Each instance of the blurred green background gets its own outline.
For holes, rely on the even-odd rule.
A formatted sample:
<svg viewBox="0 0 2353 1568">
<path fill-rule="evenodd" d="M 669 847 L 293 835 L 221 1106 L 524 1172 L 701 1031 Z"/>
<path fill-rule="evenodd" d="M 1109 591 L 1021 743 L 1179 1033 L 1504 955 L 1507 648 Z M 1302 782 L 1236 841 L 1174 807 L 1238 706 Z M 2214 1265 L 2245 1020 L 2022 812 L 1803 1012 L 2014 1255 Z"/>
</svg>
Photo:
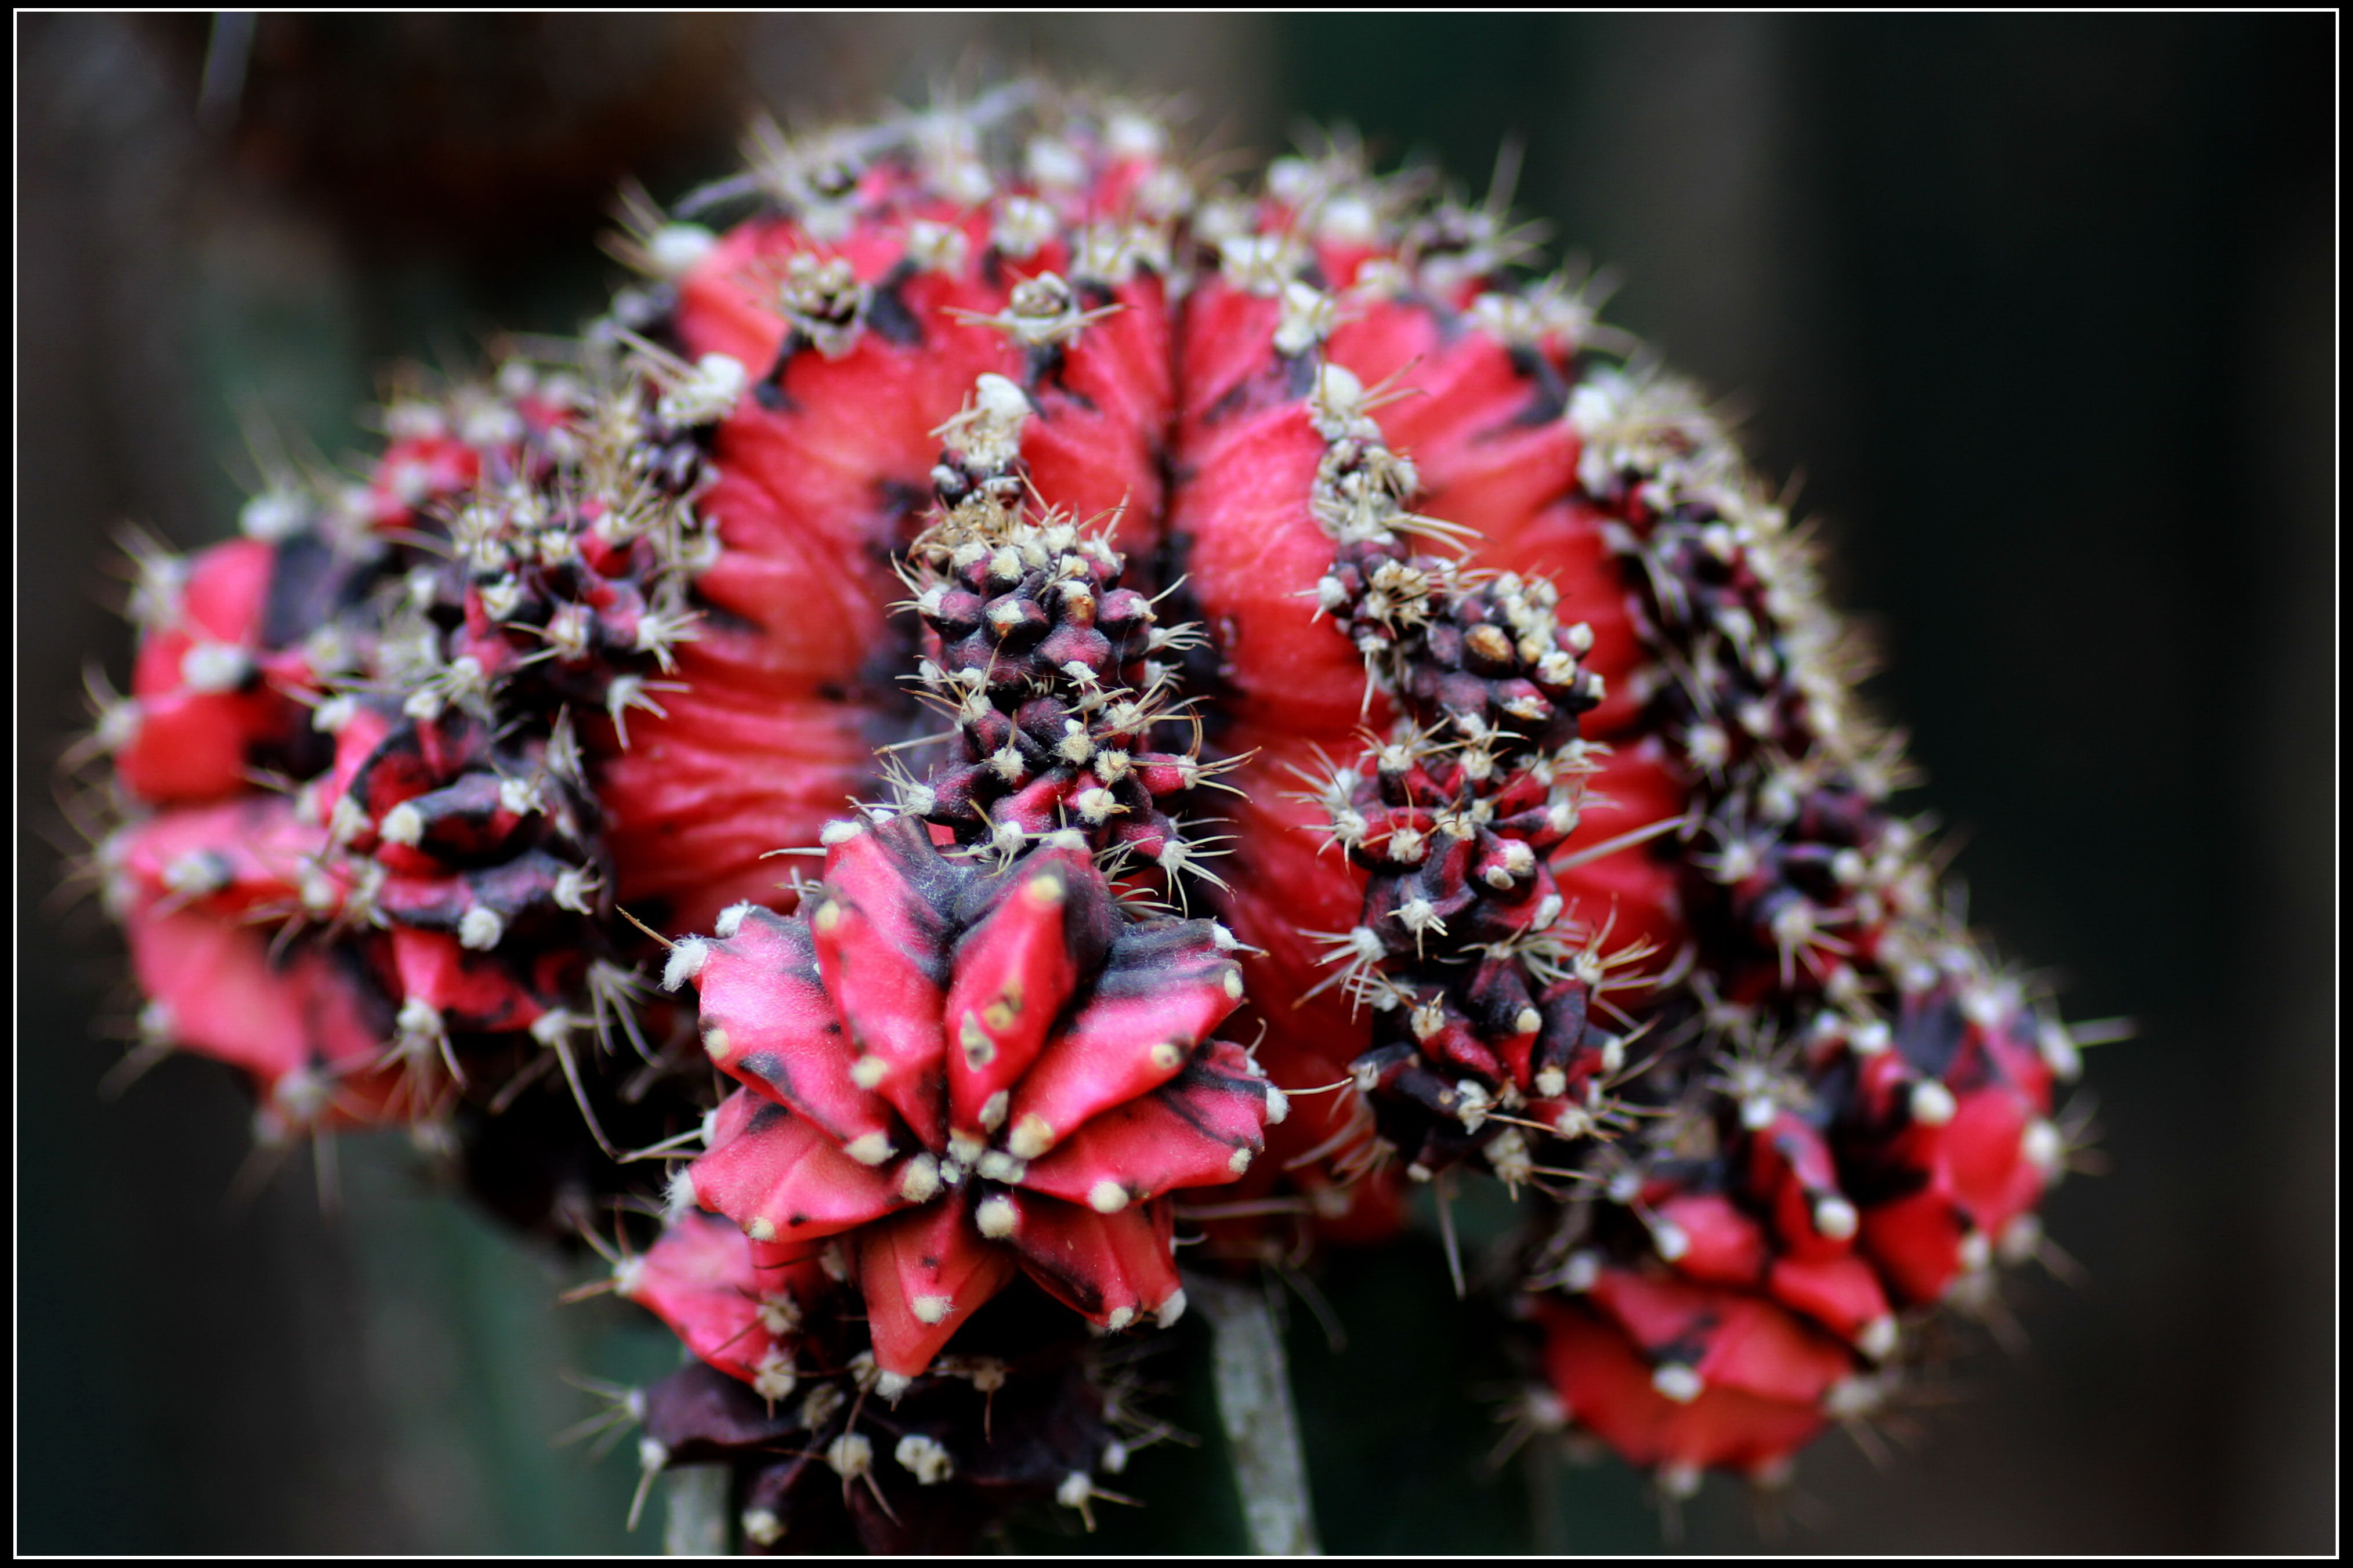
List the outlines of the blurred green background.
<svg viewBox="0 0 2353 1568">
<path fill-rule="evenodd" d="M 345 1214 L 328 1221 L 299 1168 L 231 1211 L 248 1111 L 224 1071 L 171 1061 L 111 1105 L 95 1089 L 114 1055 L 89 1032 L 124 1020 L 116 947 L 91 910 L 59 914 L 52 769 L 87 655 L 123 668 L 125 635 L 100 607 L 109 530 L 131 518 L 191 546 L 227 531 L 254 416 L 336 455 L 365 445 L 355 414 L 393 357 L 467 365 L 497 327 L 567 331 L 614 280 L 592 239 L 625 173 L 668 197 L 726 166 L 745 111 L 852 114 L 951 70 L 1041 66 L 1185 97 L 1197 136 L 1266 154 L 1305 116 L 1351 119 L 1391 156 L 1422 149 L 1481 191 L 1506 136 L 1525 147 L 1519 204 L 1625 281 L 1609 315 L 1746 409 L 1753 451 L 1835 542 L 1840 597 L 1883 630 L 1883 705 L 1911 727 L 1983 929 L 2061 979 L 2071 1016 L 2136 1015 L 2143 1037 L 2094 1053 L 2089 1075 L 2115 1171 L 2061 1190 L 2047 1217 L 2091 1283 L 2028 1287 L 2024 1354 L 1983 1351 L 1915 1449 L 1882 1472 L 1837 1436 L 1806 1457 L 1795 1531 L 1760 1537 L 1739 1491 L 1719 1482 L 1683 1511 L 1684 1547 L 1720 1552 L 2327 1552 L 2335 1534 L 2334 582 L 2334 17 L 1097 16 L 261 17 L 241 51 L 206 16 L 18 16 L 18 1539 L 25 1552 L 259 1552 L 654 1550 L 659 1532 L 620 1533 L 634 1464 L 551 1449 L 548 1435 L 594 1407 L 558 1373 L 650 1376 L 673 1352 L 618 1309 L 552 1308 L 565 1276 L 409 1176 L 398 1150 L 344 1141 Z M 1352 1335 L 1337 1357 L 1300 1311 L 1292 1336 L 1325 1544 L 1373 1552 L 1641 1551 L 1661 1542 L 1633 1477 L 1531 1460 L 1487 1472 L 1492 1385 L 1509 1373 L 1493 1323 L 1458 1317 L 1428 1254 L 1335 1261 L 1324 1279 Z M 1213 1447 L 1138 1460 L 1152 1508 L 1039 1546 L 1179 1550 L 1235 1543 Z M 1179 1418 L 1215 1431 L 1198 1394 Z"/>
</svg>

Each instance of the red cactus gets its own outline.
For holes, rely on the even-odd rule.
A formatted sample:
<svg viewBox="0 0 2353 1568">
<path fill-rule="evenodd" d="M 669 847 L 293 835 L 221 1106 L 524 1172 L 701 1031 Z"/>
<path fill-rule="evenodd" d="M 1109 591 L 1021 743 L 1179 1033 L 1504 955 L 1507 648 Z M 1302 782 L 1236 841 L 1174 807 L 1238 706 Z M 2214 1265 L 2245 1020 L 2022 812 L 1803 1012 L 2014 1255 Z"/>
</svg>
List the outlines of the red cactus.
<svg viewBox="0 0 2353 1568">
<path fill-rule="evenodd" d="M 737 1220 L 756 1241 L 798 1245 L 842 1236 L 869 1308 L 878 1363 L 897 1377 L 919 1373 L 970 1314 L 1020 1271 L 1101 1326 L 1116 1331 L 1150 1315 L 1170 1321 L 1184 1304 L 1170 1254 L 1169 1192 L 1233 1181 L 1262 1145 L 1261 1131 L 1276 1099 L 1240 1049 L 1209 1036 L 1241 996 L 1240 973 L 1206 921 L 1126 924 L 1085 850 L 1042 845 L 1000 873 L 943 857 L 921 818 L 901 817 L 840 838 L 828 853 L 826 880 L 806 921 L 753 910 L 732 911 L 716 938 L 679 948 L 670 973 L 698 985 L 706 1047 L 716 1064 L 749 1086 L 723 1104 L 709 1152 L 690 1169 L 693 1197 Z"/>
<path fill-rule="evenodd" d="M 588 1100 L 569 1037 L 586 1024 L 641 1037 L 621 942 L 602 928 L 612 879 L 589 772 L 695 628 L 681 591 L 705 535 L 681 500 L 702 478 L 689 419 L 715 416 L 680 394 L 680 370 L 652 353 L 625 366 L 607 362 L 600 384 L 512 366 L 495 388 L 460 388 L 443 407 L 406 402 L 388 416 L 396 437 L 371 485 L 323 501 L 272 491 L 246 509 L 248 535 L 185 562 L 144 550 L 132 607 L 143 631 L 131 697 L 106 708 L 97 739 L 109 749 L 135 817 L 101 845 L 99 868 L 130 928 L 153 1037 L 254 1066 L 292 1121 L 443 1117 L 459 1091 L 496 1092 L 535 1058 L 558 1059 L 585 1108 Z M 253 1017 L 303 1022 L 244 1030 L 206 990 L 201 963 L 214 954 L 242 976 Z M 419 546 L 419 530 L 447 535 L 448 546 Z"/>
<path fill-rule="evenodd" d="M 825 1345 L 902 1413 L 917 1485 L 938 1452 L 975 1477 L 997 1463 L 911 1414 L 983 1304 L 1024 1279 L 1105 1330 L 1177 1311 L 1176 1194 L 1226 1259 L 1385 1236 L 1402 1220 L 1398 1181 L 1465 1166 L 1534 1193 L 1529 1299 L 1551 1384 L 1573 1418 L 1680 1490 L 1709 1466 L 1767 1474 L 1864 1388 L 1898 1377 L 1929 1306 L 1991 1307 L 1993 1266 L 2042 1249 L 2034 1205 L 2066 1158 L 2051 1097 L 2073 1063 L 2066 1032 L 1939 915 L 1921 834 L 1889 813 L 1897 754 L 1853 710 L 1854 655 L 1821 604 L 1805 549 L 1687 388 L 1598 358 L 1623 348 L 1568 279 L 1520 282 L 1521 239 L 1494 215 L 1370 176 L 1349 150 L 1276 164 L 1259 195 L 1198 190 L 1148 119 L 1096 100 L 1008 95 L 849 132 L 760 141 L 750 173 L 693 199 L 759 206 L 724 234 L 642 213 L 617 251 L 646 272 L 562 368 L 509 365 L 495 383 L 396 404 L 370 479 L 328 499 L 273 491 L 248 509 L 248 537 L 185 563 L 142 556 L 131 695 L 99 694 L 121 812 L 97 858 L 162 1038 L 251 1070 L 278 1128 L 459 1114 L 479 1151 L 517 1094 L 560 1068 L 584 1125 L 513 1149 L 571 1163 L 626 1105 L 657 1152 L 707 1142 L 672 1192 L 735 1223 L 683 1215 L 615 1277 L 735 1387 L 680 1382 L 677 1433 L 736 1463 L 786 1429 L 849 1445 L 857 1415 L 747 1414 L 798 1376 L 786 1301 L 839 1300 Z M 713 1107 L 683 1007 L 649 995 L 629 911 L 695 988 L 702 1055 L 744 1087 Z M 806 1452 L 750 1482 L 774 1521 L 818 1473 Z M 777 849 L 824 856 L 823 882 L 776 881 Z M 1290 1121 L 1282 1086 L 1336 1097 Z M 851 1443 L 825 1473 L 871 1480 Z"/>
</svg>

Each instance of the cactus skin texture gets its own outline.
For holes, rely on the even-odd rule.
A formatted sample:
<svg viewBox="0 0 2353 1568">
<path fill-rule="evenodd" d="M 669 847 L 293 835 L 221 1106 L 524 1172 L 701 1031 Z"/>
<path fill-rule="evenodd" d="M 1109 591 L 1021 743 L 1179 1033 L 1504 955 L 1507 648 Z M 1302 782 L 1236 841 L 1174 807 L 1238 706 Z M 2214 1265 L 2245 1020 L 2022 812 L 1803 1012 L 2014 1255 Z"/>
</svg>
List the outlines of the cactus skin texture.
<svg viewBox="0 0 2353 1568">
<path fill-rule="evenodd" d="M 726 1463 L 753 1547 L 957 1550 L 1023 1499 L 1085 1510 L 1140 1425 L 1088 1334 L 1148 1331 L 1183 1310 L 1173 1245 L 1198 1230 L 1201 1267 L 1235 1268 L 1393 1236 L 1413 1184 L 1500 1179 L 1525 1215 L 1512 1291 L 1540 1378 L 1522 1414 L 1587 1431 L 1681 1497 L 1715 1468 L 1773 1483 L 1826 1425 L 1866 1422 L 1924 1374 L 1944 1310 L 2004 1323 L 2000 1268 L 2054 1253 L 2034 1213 L 2083 1136 L 2055 1103 L 2084 1038 L 1978 948 L 1938 895 L 1926 829 L 1892 811 L 1901 750 L 1855 707 L 1862 657 L 1823 603 L 1808 548 L 1693 389 L 1637 360 L 1570 275 L 1528 280 L 1526 233 L 1410 175 L 1375 176 L 1345 135 L 1242 187 L 1198 177 L 1138 108 L 1029 83 L 856 128 L 752 139 L 748 168 L 666 214 L 635 202 L 611 248 L 643 276 L 564 354 L 394 401 L 384 454 L 360 482 L 282 474 L 245 510 L 243 537 L 185 560 L 134 549 L 137 664 L 78 758 L 107 758 L 91 869 L 129 938 L 145 1046 L 216 1056 L 253 1077 L 265 1137 L 405 1122 L 510 1219 L 607 1250 L 612 1291 L 659 1314 L 700 1361 L 629 1401 L 649 1467 Z M 606 1243 L 595 1216 L 617 1200 L 638 1212 Z"/>
</svg>

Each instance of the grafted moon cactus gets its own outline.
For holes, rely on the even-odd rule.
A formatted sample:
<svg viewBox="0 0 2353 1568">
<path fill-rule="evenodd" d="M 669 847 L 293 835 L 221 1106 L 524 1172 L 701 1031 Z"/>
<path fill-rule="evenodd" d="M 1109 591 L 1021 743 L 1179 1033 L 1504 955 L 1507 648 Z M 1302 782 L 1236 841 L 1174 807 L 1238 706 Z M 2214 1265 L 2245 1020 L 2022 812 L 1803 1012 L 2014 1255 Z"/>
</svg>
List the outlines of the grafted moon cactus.
<svg viewBox="0 0 2353 1568">
<path fill-rule="evenodd" d="M 2054 1103 L 2084 1037 L 1983 953 L 1939 900 L 1924 831 L 1891 810 L 1900 750 L 1853 702 L 1860 657 L 1820 596 L 1808 545 L 1691 388 L 1632 356 L 1573 276 L 1531 279 L 1527 233 L 1413 176 L 1375 174 L 1345 136 L 1247 184 L 1209 181 L 1135 105 L 1029 84 L 856 127 L 753 140 L 749 168 L 665 214 L 636 203 L 614 252 L 643 274 L 570 349 L 392 406 L 387 449 L 362 480 L 282 474 L 244 513 L 245 537 L 186 561 L 142 551 L 131 692 L 105 692 L 83 760 L 107 757 L 92 868 L 129 937 L 148 1048 L 184 1046 L 251 1072 L 268 1136 L 406 1121 L 456 1155 L 500 1212 L 614 1248 L 613 1290 L 669 1321 L 702 1364 L 641 1399 L 649 1467 L 723 1460 L 740 1484 L 745 1540 L 948 1549 L 1027 1495 L 1086 1511 L 1128 1416 L 1085 1332 L 1150 1331 L 1184 1307 L 1175 1248 L 1227 1271 L 1389 1238 L 1416 1184 L 1500 1180 L 1525 1215 L 1511 1289 L 1542 1384 L 1525 1410 L 1590 1432 L 1679 1495 L 1713 1468 L 1774 1481 L 1817 1431 L 1901 1396 L 1936 1310 L 2000 1313 L 1999 1268 L 2048 1253 L 2034 1210 L 2080 1139 Z"/>
</svg>

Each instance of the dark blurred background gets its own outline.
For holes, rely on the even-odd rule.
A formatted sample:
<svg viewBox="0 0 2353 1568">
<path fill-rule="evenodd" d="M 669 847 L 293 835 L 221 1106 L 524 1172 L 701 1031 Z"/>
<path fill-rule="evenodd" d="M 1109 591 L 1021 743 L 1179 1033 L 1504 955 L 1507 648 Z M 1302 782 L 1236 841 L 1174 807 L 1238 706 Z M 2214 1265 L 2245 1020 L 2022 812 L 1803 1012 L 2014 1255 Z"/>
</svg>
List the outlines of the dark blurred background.
<svg viewBox="0 0 2353 1568">
<path fill-rule="evenodd" d="M 169 1061 L 111 1104 L 96 1087 L 117 1053 L 90 1036 L 127 1019 L 117 948 L 91 909 L 60 912 L 53 768 L 87 656 L 124 668 L 126 636 L 101 608 L 110 530 L 132 519 L 190 547 L 230 530 L 256 421 L 333 455 L 364 446 L 357 415 L 388 359 L 468 365 L 494 329 L 569 330 L 616 279 L 592 243 L 625 174 L 668 197 L 720 171 L 755 102 L 795 119 L 861 112 L 944 78 L 1031 65 L 1183 96 L 1198 139 L 1268 154 L 1307 116 L 1351 119 L 1390 155 L 1426 150 L 1477 192 L 1506 136 L 1525 147 L 1519 204 L 1625 280 L 1609 315 L 1740 406 L 1763 469 L 1791 477 L 1837 547 L 1840 598 L 1883 630 L 1879 702 L 1912 729 L 1930 804 L 1957 832 L 1975 922 L 2060 983 L 2070 1016 L 2135 1016 L 2143 1033 L 2089 1061 L 2112 1173 L 2065 1184 L 2047 1217 L 2089 1283 L 2023 1288 L 2024 1352 L 1983 1349 L 1919 1446 L 1882 1471 L 1835 1434 L 1805 1458 L 1796 1531 L 1761 1538 L 1737 1489 L 1719 1482 L 1684 1512 L 1685 1547 L 1862 1552 L 2326 1552 L 2335 1545 L 2334 563 L 2335 19 L 2330 16 L 2098 17 L 712 16 L 131 18 L 18 16 L 18 1546 L 33 1552 L 648 1551 L 617 1527 L 634 1466 L 550 1449 L 547 1435 L 594 1406 L 557 1374 L 647 1375 L 670 1352 L 619 1313 L 549 1306 L 562 1276 L 411 1178 L 398 1151 L 343 1141 L 344 1212 L 326 1219 L 300 1164 L 232 1208 L 248 1110 L 226 1071 Z M 1345 1357 L 1294 1333 L 1326 1544 L 1367 1550 L 1632 1550 L 1659 1542 L 1634 1478 L 1526 1464 L 1483 1474 L 1482 1362 L 1430 1289 L 1436 1260 L 1337 1264 L 1326 1280 L 1356 1337 Z M 1177 1490 L 1177 1459 L 1137 1477 L 1158 1504 L 1102 1544 L 1206 1544 L 1226 1516 Z"/>
</svg>

